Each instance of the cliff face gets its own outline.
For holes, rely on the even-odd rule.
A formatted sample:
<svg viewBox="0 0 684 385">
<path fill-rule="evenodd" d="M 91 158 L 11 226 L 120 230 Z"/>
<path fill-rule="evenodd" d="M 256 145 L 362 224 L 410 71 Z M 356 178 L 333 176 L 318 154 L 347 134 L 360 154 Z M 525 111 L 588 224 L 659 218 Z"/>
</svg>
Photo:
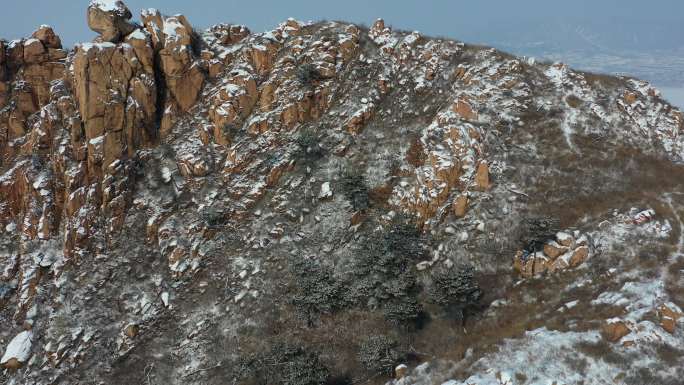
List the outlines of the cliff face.
<svg viewBox="0 0 684 385">
<path fill-rule="evenodd" d="M 339 22 L 303 23 L 290 19 L 267 33 L 254 34 L 240 25 L 220 25 L 196 32 L 186 18 L 144 9 L 138 26 L 122 1 L 91 1 L 87 24 L 101 36 L 68 52 L 50 27 L 42 26 L 29 38 L 0 44 L 0 304 L 3 380 L 9 383 L 274 383 L 291 384 L 346 383 L 345 377 L 383 384 L 396 374 L 396 384 L 433 383 L 463 384 L 586 383 L 665 383 L 684 374 L 671 363 L 681 361 L 684 251 L 681 220 L 684 177 L 684 116 L 644 81 L 577 72 L 562 64 L 535 63 L 486 48 L 389 29 L 380 19 L 369 29 Z M 456 271 L 475 271 L 470 291 L 455 290 L 435 299 L 444 275 Z M 378 335 L 395 343 L 373 360 L 386 363 L 378 369 L 362 358 Z M 288 368 L 260 371 L 281 344 L 298 347 L 287 350 Z M 468 306 L 453 299 L 466 295 Z M 450 313 L 458 304 L 459 321 Z"/>
</svg>

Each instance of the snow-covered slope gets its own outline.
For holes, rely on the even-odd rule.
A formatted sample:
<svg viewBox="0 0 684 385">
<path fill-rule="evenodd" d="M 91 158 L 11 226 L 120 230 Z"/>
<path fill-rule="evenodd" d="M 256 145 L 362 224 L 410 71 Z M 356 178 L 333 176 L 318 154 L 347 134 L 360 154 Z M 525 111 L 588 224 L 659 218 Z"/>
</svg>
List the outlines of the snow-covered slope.
<svg viewBox="0 0 684 385">
<path fill-rule="evenodd" d="M 304 23 L 291 19 L 264 33 L 252 33 L 244 26 L 223 24 L 198 32 L 183 15 L 167 16 L 153 9 L 144 10 L 138 26 L 123 3 L 92 1 L 87 22 L 101 37 L 66 52 L 50 27 L 43 26 L 29 39 L 0 44 L 0 229 L 0 316 L 6 326 L 0 333 L 6 383 L 341 384 L 355 383 L 542 384 L 667 383 L 681 378 L 683 287 L 682 189 L 684 185 L 684 116 L 645 81 L 579 72 L 563 64 L 524 60 L 493 49 L 391 29 L 379 20 L 369 29 L 342 22 Z"/>
</svg>

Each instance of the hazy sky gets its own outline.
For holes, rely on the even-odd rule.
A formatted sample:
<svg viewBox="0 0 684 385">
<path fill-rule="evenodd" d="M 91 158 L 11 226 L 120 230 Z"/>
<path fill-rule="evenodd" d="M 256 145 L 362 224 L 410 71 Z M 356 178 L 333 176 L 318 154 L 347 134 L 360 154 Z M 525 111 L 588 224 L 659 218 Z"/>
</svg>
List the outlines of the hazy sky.
<svg viewBox="0 0 684 385">
<path fill-rule="evenodd" d="M 127 0 L 127 4 L 137 19 L 141 9 L 154 7 L 167 14 L 184 13 L 194 26 L 205 27 L 221 22 L 245 24 L 253 31 L 260 32 L 272 28 L 289 16 L 303 21 L 329 19 L 370 24 L 376 17 L 383 17 L 387 23 L 402 29 L 417 30 L 430 35 L 441 35 L 472 42 L 496 44 L 504 41 L 514 44 L 519 40 L 526 44 L 538 40 L 552 40 L 562 48 L 567 37 L 556 37 L 556 26 L 600 41 L 624 40 L 628 44 L 635 43 L 646 47 L 666 42 L 671 45 L 677 40 L 683 45 L 684 0 L 581 0 L 565 1 L 543 0 L 433 0 L 410 1 L 406 0 L 189 0 Z M 11 39 L 27 36 L 40 24 L 51 24 L 67 46 L 93 37 L 86 24 L 85 15 L 88 0 L 1 0 L 0 38 Z"/>
<path fill-rule="evenodd" d="M 302 21 L 339 20 L 369 25 L 379 16 L 395 28 L 418 31 L 431 36 L 443 36 L 467 42 L 489 45 L 520 55 L 528 55 L 563 61 L 577 68 L 604 73 L 625 73 L 648 80 L 660 86 L 676 87 L 670 99 L 684 105 L 684 0 L 488 0 L 201 0 L 124 0 L 138 20 L 141 8 L 156 8 L 166 14 L 184 13 L 195 28 L 202 29 L 221 22 L 247 25 L 253 33 L 270 30 L 290 16 Z M 69 47 L 78 42 L 89 41 L 96 35 L 87 28 L 86 15 L 88 0 L 0 0 L 0 38 L 13 39 L 29 36 L 40 24 L 50 24 L 62 38 L 65 46 Z"/>
</svg>

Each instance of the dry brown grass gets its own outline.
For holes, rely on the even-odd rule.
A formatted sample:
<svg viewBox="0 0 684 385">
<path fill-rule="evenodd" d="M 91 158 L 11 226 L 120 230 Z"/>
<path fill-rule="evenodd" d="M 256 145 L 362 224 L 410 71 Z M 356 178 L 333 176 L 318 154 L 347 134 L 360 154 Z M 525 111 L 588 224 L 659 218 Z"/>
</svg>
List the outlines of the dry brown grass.
<svg viewBox="0 0 684 385">
<path fill-rule="evenodd" d="M 590 85 L 595 87 L 598 86 L 605 88 L 612 89 L 618 89 L 626 87 L 626 83 L 625 80 L 612 75 L 599 73 L 587 72 L 579 71 L 585 78 Z"/>
<path fill-rule="evenodd" d="M 573 108 L 577 108 L 581 106 L 582 100 L 581 99 L 574 95 L 568 95 L 565 100 L 568 105 Z"/>
<path fill-rule="evenodd" d="M 406 161 L 410 164 L 415 167 L 420 167 L 424 165 L 426 159 L 426 155 L 424 151 L 424 148 L 420 140 L 421 139 L 417 137 L 412 140 L 409 148 L 406 155 Z"/>
</svg>

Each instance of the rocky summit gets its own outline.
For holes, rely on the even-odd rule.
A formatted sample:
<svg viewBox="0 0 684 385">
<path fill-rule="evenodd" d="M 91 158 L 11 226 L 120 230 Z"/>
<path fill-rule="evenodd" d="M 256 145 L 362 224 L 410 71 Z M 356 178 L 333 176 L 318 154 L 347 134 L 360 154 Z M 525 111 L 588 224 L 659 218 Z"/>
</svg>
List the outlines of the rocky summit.
<svg viewBox="0 0 684 385">
<path fill-rule="evenodd" d="M 199 31 L 182 15 L 169 16 L 153 9 L 142 10 L 138 23 L 122 0 L 91 0 L 86 23 L 99 37 L 66 50 L 52 27 L 42 25 L 28 38 L 0 43 L 0 377 L 2 384 L 152 384 L 370 385 L 682 384 L 684 364 L 684 116 L 645 81 L 576 71 L 565 65 L 518 58 L 490 48 L 393 29 L 378 20 L 369 28 L 341 22 L 304 23 L 291 19 L 264 33 L 252 33 L 246 26 L 223 24 Z"/>
</svg>

